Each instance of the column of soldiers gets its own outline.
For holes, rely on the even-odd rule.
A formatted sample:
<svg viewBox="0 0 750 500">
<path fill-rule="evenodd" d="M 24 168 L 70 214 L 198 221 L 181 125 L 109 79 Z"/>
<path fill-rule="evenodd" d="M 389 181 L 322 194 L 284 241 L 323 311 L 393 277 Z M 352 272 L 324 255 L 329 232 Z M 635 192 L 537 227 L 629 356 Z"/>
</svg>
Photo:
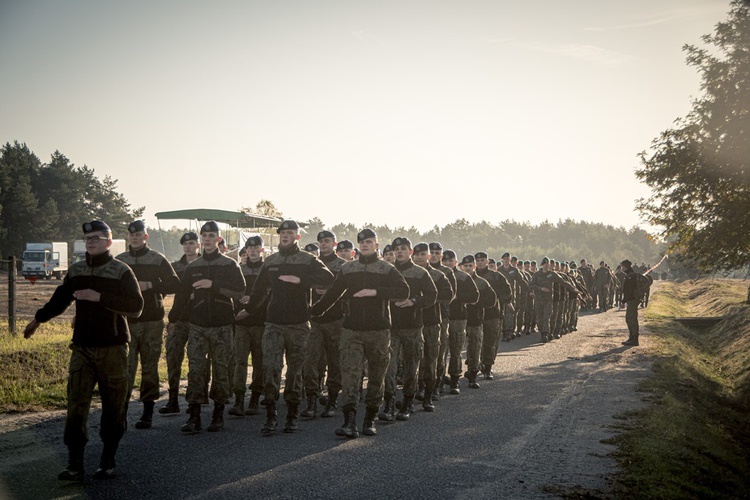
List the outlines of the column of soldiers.
<svg viewBox="0 0 750 500">
<path fill-rule="evenodd" d="M 241 251 L 241 264 L 221 253 L 219 224 L 211 220 L 202 226 L 199 235 L 189 231 L 180 239 L 185 255 L 173 264 L 147 246 L 148 235 L 142 220 L 128 225 L 130 248 L 117 258 L 128 266 L 116 270 L 138 294 L 119 317 L 128 321 L 119 335 L 130 343 L 123 405 L 107 406 L 112 418 L 110 446 L 106 447 L 97 477 L 114 476 L 114 457 L 139 360 L 142 368 L 140 395 L 144 411 L 134 427 L 147 430 L 153 423 L 154 402 L 159 398 L 158 365 L 164 328 L 164 295 L 176 294 L 167 327 L 168 400 L 160 414 L 179 414 L 179 381 L 186 348 L 189 366 L 186 396 L 189 418 L 181 430 L 187 435 L 202 431 L 201 405 L 214 401 L 209 432 L 223 430 L 225 405 L 235 396 L 229 414 L 236 417 L 259 414 L 265 405 L 266 420 L 260 431 L 270 437 L 277 430 L 282 369 L 286 358 L 286 380 L 282 394 L 287 407 L 283 432 L 297 432 L 299 418 L 317 418 L 319 398 L 327 391 L 322 417 L 335 417 L 340 403 L 344 421 L 334 434 L 348 438 L 378 434 L 374 422 L 408 421 L 414 410 L 414 400 L 421 401 L 423 411 L 432 412 L 442 393 L 459 394 L 462 375 L 471 389 L 479 389 L 479 374 L 491 381 L 499 342 L 538 330 L 544 343 L 576 330 L 579 308 L 597 304 L 605 311 L 616 296 L 616 276 L 603 261 L 595 274 L 587 264 L 559 262 L 544 257 L 538 270 L 535 261 L 523 261 L 505 252 L 499 266 L 484 251 L 458 258 L 438 242 L 413 244 L 408 238 L 399 237 L 381 250 L 376 232 L 366 228 L 357 235 L 358 250 L 347 240 L 339 242 L 331 231 L 320 231 L 316 243 L 299 248 L 300 228 L 294 220 L 284 220 L 278 228 L 279 251 L 266 258 L 262 237 L 250 237 Z M 60 479 L 82 479 L 82 450 L 85 440 L 65 437 L 72 456 Z M 94 295 L 74 295 L 55 298 L 27 329 L 27 336 L 72 300 L 93 300 Z M 84 232 L 112 238 L 105 224 L 95 221 L 84 226 Z M 357 405 L 364 398 L 365 414 L 361 428 L 357 423 Z M 246 406 L 249 358 L 252 362 L 250 398 Z M 402 383 L 400 400 L 396 373 L 400 370 Z M 466 348 L 466 371 L 461 357 Z"/>
</svg>

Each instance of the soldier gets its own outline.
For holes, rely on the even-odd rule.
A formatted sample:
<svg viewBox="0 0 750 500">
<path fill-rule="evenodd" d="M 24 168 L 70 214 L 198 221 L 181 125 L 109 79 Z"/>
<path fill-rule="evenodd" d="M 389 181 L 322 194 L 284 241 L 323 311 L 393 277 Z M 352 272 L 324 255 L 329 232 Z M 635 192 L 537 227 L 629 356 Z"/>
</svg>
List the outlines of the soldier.
<svg viewBox="0 0 750 500">
<path fill-rule="evenodd" d="M 131 337 L 129 352 L 129 380 L 128 401 L 130 400 L 140 357 L 141 369 L 140 399 L 143 403 L 143 412 L 139 420 L 135 425 L 135 429 L 147 429 L 151 427 L 155 402 L 159 397 L 160 388 L 158 366 L 163 340 L 165 311 L 163 303 L 164 295 L 176 293 L 181 282 L 168 260 L 160 253 L 149 248 L 147 241 L 149 237 L 144 222 L 138 219 L 128 225 L 128 233 L 129 251 L 115 257 L 129 266 L 137 277 L 144 301 L 143 313 L 137 318 L 128 318 Z"/>
<path fill-rule="evenodd" d="M 593 273 L 591 269 L 587 263 L 586 259 L 581 259 L 580 264 L 579 272 L 583 279 L 588 293 L 588 297 L 585 305 L 582 310 L 588 310 L 594 307 L 595 298 L 594 281 L 594 277 Z"/>
<path fill-rule="evenodd" d="M 498 272 L 497 271 L 497 264 L 495 259 L 489 257 L 487 267 L 492 271 Z"/>
<path fill-rule="evenodd" d="M 307 400 L 307 407 L 300 415 L 306 418 L 314 418 L 317 413 L 317 395 L 319 388 L 319 382 L 322 372 L 320 368 L 322 359 L 324 371 L 327 359 L 328 373 L 327 385 L 328 389 L 328 397 L 325 408 L 321 416 L 328 418 L 334 416 L 337 408 L 337 400 L 341 387 L 341 367 L 339 349 L 344 310 L 342 302 L 338 302 L 325 313 L 311 321 L 311 333 L 303 371 L 304 375 L 304 384 Z M 336 237 L 331 231 L 325 230 L 318 233 L 317 238 L 322 254 L 320 259 L 335 277 L 340 271 L 346 261 L 333 252 L 336 245 Z M 314 290 L 314 301 L 324 295 L 328 287 L 322 287 Z"/>
<path fill-rule="evenodd" d="M 218 248 L 220 229 L 215 220 L 204 223 L 200 230 L 202 255 L 186 266 L 180 292 L 176 294 L 174 308 L 178 317 L 187 317 L 190 324 L 188 347 L 189 370 L 186 397 L 190 418 L 181 429 L 184 434 L 193 434 L 202 431 L 201 412 L 209 358 L 212 364 L 212 375 L 210 396 L 214 403 L 211 425 L 206 429 L 211 433 L 224 428 L 223 412 L 229 393 L 229 360 L 232 348 L 234 315 L 234 301 L 240 299 L 245 291 L 245 280 L 237 262 L 221 253 Z"/>
<path fill-rule="evenodd" d="M 262 434 L 268 436 L 275 432 L 277 425 L 277 402 L 279 395 L 285 353 L 287 364 L 284 398 L 287 405 L 287 412 L 284 432 L 291 433 L 298 431 L 298 407 L 302 397 L 303 387 L 302 372 L 310 334 L 310 303 L 311 289 L 329 286 L 333 280 L 333 275 L 319 259 L 300 250 L 297 242 L 300 238 L 299 225 L 294 220 L 284 220 L 278 228 L 279 240 L 278 252 L 267 258 L 257 278 L 247 305 L 236 319 L 242 319 L 262 306 L 268 296 L 267 315 L 262 343 L 264 370 L 264 384 L 267 420 L 261 430 Z"/>
<path fill-rule="evenodd" d="M 531 287 L 535 295 L 536 313 L 536 318 L 538 322 L 542 342 L 547 342 L 552 340 L 551 329 L 551 323 L 553 300 L 553 285 L 558 282 L 562 287 L 570 289 L 572 286 L 567 283 L 558 275 L 550 269 L 550 259 L 544 257 L 541 262 L 541 269 L 534 274 L 532 278 Z"/>
<path fill-rule="evenodd" d="M 467 255 L 462 260 L 461 264 L 462 270 L 468 274 L 475 282 L 480 294 L 478 302 L 467 306 L 467 319 L 466 330 L 467 344 L 466 355 L 467 371 L 465 375 L 469 382 L 469 388 L 480 388 L 476 380 L 479 369 L 483 342 L 483 326 L 485 310 L 495 305 L 497 301 L 497 295 L 489 283 L 483 278 L 476 274 L 476 258 L 472 255 Z"/>
<path fill-rule="evenodd" d="M 526 310 L 524 317 L 523 333 L 530 335 L 536 329 L 535 308 L 535 296 L 530 287 L 526 297 Z M 534 273 L 538 270 L 536 267 L 537 266 L 536 261 L 530 261 L 526 260 L 524 263 L 524 274 L 530 284 Z"/>
<path fill-rule="evenodd" d="M 612 278 L 610 271 L 607 267 L 605 262 L 601 260 L 599 269 L 594 273 L 594 280 L 597 293 L 600 312 L 606 312 L 609 308 L 608 299 L 609 301 L 609 295 Z"/>
<path fill-rule="evenodd" d="M 35 317 L 24 329 L 24 338 L 31 338 L 40 325 L 61 314 L 75 301 L 76 311 L 69 366 L 64 442 L 68 449 L 69 457 L 67 466 L 57 477 L 61 480 L 82 482 L 84 478 L 84 451 L 88 438 L 87 422 L 94 389 L 97 385 L 102 407 L 100 434 L 104 447 L 94 479 L 107 479 L 115 476 L 115 457 L 119 442 L 127 427 L 125 408 L 128 390 L 128 344 L 130 337 L 126 316 L 137 317 L 143 309 L 143 300 L 136 277 L 130 268 L 112 257 L 109 250 L 112 244 L 112 232 L 106 223 L 96 220 L 83 224 L 86 258 L 72 265 L 62 284 L 58 286 L 50 300 L 36 312 Z"/>
<path fill-rule="evenodd" d="M 408 298 L 391 302 L 392 325 L 391 330 L 391 357 L 386 375 L 385 388 L 385 399 L 383 410 L 378 416 L 379 420 L 391 421 L 395 419 L 407 421 L 413 411 L 413 399 L 417 390 L 419 364 L 423 356 L 424 340 L 422 331 L 423 325 L 423 309 L 435 305 L 437 297 L 437 289 L 430 275 L 424 268 L 414 265 L 411 259 L 412 245 L 408 238 L 398 237 L 393 240 L 392 245 L 396 258 L 395 267 L 402 275 L 409 286 L 410 294 Z M 403 400 L 398 415 L 395 416 L 396 374 L 400 361 L 403 361 Z"/>
<path fill-rule="evenodd" d="M 348 240 L 344 240 L 337 243 L 336 248 L 336 254 L 345 261 L 348 262 L 353 260 L 355 252 L 354 251 L 353 243 Z"/>
<path fill-rule="evenodd" d="M 443 264 L 452 270 L 456 281 L 456 297 L 450 305 L 449 340 L 449 359 L 448 370 L 450 378 L 450 393 L 454 395 L 460 394 L 459 381 L 462 371 L 462 361 L 461 354 L 466 338 L 467 321 L 468 317 L 467 306 L 475 304 L 480 300 L 480 293 L 475 282 L 470 275 L 458 268 L 458 263 L 455 252 L 451 250 L 446 250 L 443 254 Z"/>
<path fill-rule="evenodd" d="M 638 307 L 640 299 L 638 295 L 638 278 L 632 267 L 632 263 L 627 259 L 621 262 L 622 271 L 626 274 L 623 284 L 623 300 L 626 305 L 626 312 L 625 314 L 626 322 L 629 332 L 629 339 L 621 343 L 624 345 L 631 346 L 639 346 L 639 340 Z"/>
<path fill-rule="evenodd" d="M 441 318 L 440 325 L 440 331 L 439 348 L 436 371 L 436 385 L 433 389 L 433 400 L 439 400 L 443 385 L 446 372 L 447 358 L 449 346 L 449 335 L 450 303 L 455 299 L 456 291 L 456 279 L 452 269 L 442 264 L 443 252 L 443 246 L 438 242 L 433 242 L 429 244 L 430 255 L 429 262 L 429 266 L 440 271 L 447 277 L 453 294 L 447 303 L 438 298 Z"/>
<path fill-rule="evenodd" d="M 232 416 L 255 415 L 259 414 L 259 403 L 263 388 L 264 376 L 262 342 L 266 315 L 266 307 L 261 306 L 245 319 L 235 320 L 235 327 L 233 344 L 234 362 L 232 369 L 232 389 L 235 396 L 235 404 L 228 412 Z M 240 298 L 235 307 L 236 314 L 249 302 L 252 290 L 264 263 L 263 258 L 265 251 L 264 242 L 261 236 L 251 236 L 246 240 L 244 248 L 246 260 L 240 267 L 246 283 L 244 295 Z M 248 356 L 251 356 L 252 362 L 251 397 L 246 410 L 243 406 L 247 387 Z"/>
<path fill-rule="evenodd" d="M 174 414 L 180 412 L 178 399 L 182 365 L 189 336 L 189 324 L 187 316 L 178 317 L 178 311 L 173 307 L 170 311 L 165 346 L 168 377 L 168 404 L 158 410 L 160 414 Z M 183 250 L 183 256 L 178 260 L 172 263 L 173 268 L 178 276 L 182 281 L 187 265 L 200 257 L 200 244 L 198 236 L 195 232 L 190 231 L 183 234 L 180 240 Z M 208 396 L 208 391 L 204 390 L 206 403 Z M 210 379 L 210 374 L 206 373 L 206 381 Z"/>
<path fill-rule="evenodd" d="M 430 251 L 427 243 L 418 243 L 414 248 L 412 259 L 416 265 L 426 269 L 435 284 L 437 291 L 437 301 L 434 305 L 423 310 L 424 325 L 422 330 L 424 341 L 424 354 L 419 366 L 419 389 L 415 398 L 422 401 L 423 410 L 430 412 L 434 411 L 433 396 L 437 382 L 437 366 L 440 349 L 441 335 L 442 309 L 447 307 L 454 296 L 452 287 L 446 275 L 441 271 L 433 267 L 430 263 Z"/>
<path fill-rule="evenodd" d="M 516 300 L 517 294 L 528 290 L 528 284 L 525 280 L 525 276 L 510 264 L 511 258 L 510 254 L 507 252 L 501 256 L 502 265 L 498 266 L 498 272 L 502 274 L 511 286 L 513 294 L 510 301 L 505 304 L 504 317 L 502 329 L 503 331 L 503 341 L 509 341 L 514 338 L 515 326 Z"/>
<path fill-rule="evenodd" d="M 392 264 L 396 263 L 395 262 L 395 254 L 390 244 L 387 244 L 383 249 L 383 260 Z"/>
<path fill-rule="evenodd" d="M 315 243 L 307 243 L 309 244 L 305 245 L 304 250 L 305 251 L 317 257 L 321 256 L 320 255 L 320 250 L 319 246 Z"/>
<path fill-rule="evenodd" d="M 496 295 L 497 301 L 489 307 L 485 308 L 482 329 L 483 334 L 481 356 L 481 366 L 483 374 L 485 380 L 493 380 L 492 366 L 493 366 L 499 344 L 503 319 L 503 311 L 505 304 L 511 300 L 512 294 L 511 287 L 504 275 L 490 269 L 488 257 L 486 252 L 478 252 L 474 255 L 476 266 L 476 274 L 484 279 L 489 283 Z"/>
<path fill-rule="evenodd" d="M 622 299 L 622 286 L 627 275 L 622 271 L 622 265 L 618 265 L 615 272 L 616 281 L 615 290 L 615 304 L 618 308 L 618 310 L 622 310 L 624 307 L 624 302 Z"/>
<path fill-rule="evenodd" d="M 389 301 L 402 301 L 409 297 L 409 285 L 394 266 L 378 258 L 378 245 L 377 235 L 367 227 L 356 235 L 361 253 L 359 259 L 343 265 L 332 286 L 312 308 L 313 317 L 319 317 L 339 300 L 347 300 L 341 335 L 340 354 L 342 377 L 344 424 L 336 432 L 337 436 L 355 438 L 359 436 L 356 420 L 356 409 L 359 398 L 360 378 L 366 361 L 368 365 L 368 381 L 365 399 L 366 409 L 363 430 L 364 435 L 376 435 L 374 419 L 383 400 L 385 376 L 390 358 L 390 332 L 391 322 Z"/>
</svg>

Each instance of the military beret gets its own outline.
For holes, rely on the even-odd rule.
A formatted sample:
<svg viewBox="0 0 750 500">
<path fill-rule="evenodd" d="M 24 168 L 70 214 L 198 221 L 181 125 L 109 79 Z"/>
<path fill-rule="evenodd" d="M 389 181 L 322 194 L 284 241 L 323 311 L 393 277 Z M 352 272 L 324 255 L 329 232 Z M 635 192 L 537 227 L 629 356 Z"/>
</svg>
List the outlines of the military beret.
<svg viewBox="0 0 750 500">
<path fill-rule="evenodd" d="M 277 234 L 281 232 L 283 230 L 295 230 L 295 231 L 299 230 L 299 226 L 297 222 L 293 220 L 284 220 L 279 226 L 277 229 Z"/>
<path fill-rule="evenodd" d="M 519 259 L 515 256 L 511 256 L 511 262 L 517 262 L 518 260 Z"/>
<path fill-rule="evenodd" d="M 461 265 L 469 263 L 475 263 L 475 257 L 472 255 L 467 255 L 463 257 L 461 261 Z"/>
<path fill-rule="evenodd" d="M 525 262 L 524 260 L 524 265 L 531 265 L 531 261 L 526 260 Z M 534 263 L 535 264 L 536 264 L 535 260 Z"/>
<path fill-rule="evenodd" d="M 137 220 L 132 222 L 128 225 L 127 229 L 129 233 L 144 232 L 146 231 L 145 223 L 141 220 Z"/>
<path fill-rule="evenodd" d="M 410 248 L 412 248 L 412 244 L 410 240 L 408 238 L 404 237 L 398 237 L 393 240 L 392 245 L 394 249 L 399 246 L 405 245 L 409 247 Z"/>
<path fill-rule="evenodd" d="M 541 265 L 548 264 L 550 262 L 549 258 L 545 256 L 546 257 L 543 257 L 541 261 Z"/>
<path fill-rule="evenodd" d="M 345 249 L 353 249 L 354 247 L 352 242 L 348 240 L 344 240 L 337 243 L 336 250 L 337 251 Z"/>
<path fill-rule="evenodd" d="M 393 249 L 391 245 L 387 243 L 383 249 L 383 253 L 393 252 Z"/>
<path fill-rule="evenodd" d="M 258 235 L 253 235 L 255 236 L 251 236 L 246 240 L 245 245 L 245 247 L 256 246 L 263 246 L 264 242 L 262 237 Z"/>
<path fill-rule="evenodd" d="M 622 265 L 626 267 L 632 267 L 632 262 L 626 259 L 622 261 L 621 264 Z"/>
<path fill-rule="evenodd" d="M 220 231 L 218 224 L 214 221 L 209 221 L 205 223 L 204 223 L 200 230 L 201 235 L 202 234 L 206 232 L 214 232 L 219 233 Z"/>
<path fill-rule="evenodd" d="M 455 259 L 457 258 L 456 253 L 452 250 L 448 249 L 443 252 L 442 260 L 446 260 Z"/>
<path fill-rule="evenodd" d="M 226 242 L 223 237 L 219 237 L 218 242 L 218 246 L 222 246 L 226 247 Z"/>
<path fill-rule="evenodd" d="M 370 238 L 377 239 L 377 235 L 376 234 L 373 230 L 369 228 L 364 229 L 358 233 L 357 237 L 357 241 L 358 243 Z"/>
<path fill-rule="evenodd" d="M 538 263 L 534 260 L 530 261 L 531 262 L 527 261 L 524 263 L 529 263 L 531 265 L 535 265 Z"/>
<path fill-rule="evenodd" d="M 491 258 L 489 258 L 488 261 L 489 264 L 496 264 L 496 263 L 495 259 Z"/>
<path fill-rule="evenodd" d="M 336 236 L 332 232 L 327 230 L 323 230 L 318 233 L 316 238 L 319 243 L 322 239 L 329 238 L 330 238 L 336 241 Z"/>
<path fill-rule="evenodd" d="M 319 246 L 315 243 L 307 243 L 309 244 L 305 245 L 304 250 L 308 252 L 315 252 L 319 251 Z"/>
<path fill-rule="evenodd" d="M 182 237 L 180 239 L 180 244 L 183 244 L 188 241 L 198 241 L 198 235 L 194 232 L 191 231 L 184 233 Z"/>
<path fill-rule="evenodd" d="M 599 265 L 601 266 L 601 265 L 605 264 L 605 261 L 601 260 L 603 261 L 600 261 Z"/>
<path fill-rule="evenodd" d="M 488 258 L 488 254 L 486 252 L 482 251 L 478 252 L 477 251 L 474 255 L 475 259 L 486 259 Z"/>
<path fill-rule="evenodd" d="M 437 242 L 433 242 L 429 243 L 429 250 L 433 251 L 436 250 L 443 250 L 441 243 Z"/>
<path fill-rule="evenodd" d="M 575 261 L 571 261 L 570 264 L 570 268 L 572 269 L 576 269 L 577 267 L 577 265 Z"/>
<path fill-rule="evenodd" d="M 97 231 L 106 232 L 111 232 L 110 228 L 105 222 L 98 220 L 93 221 L 82 224 L 82 228 L 85 235 L 86 234 Z"/>
<path fill-rule="evenodd" d="M 414 247 L 414 251 L 415 253 L 422 252 L 426 252 L 430 249 L 429 248 L 428 244 L 424 242 L 419 242 L 421 243 L 417 243 Z"/>
<path fill-rule="evenodd" d="M 505 252 L 501 257 L 502 258 L 507 258 L 511 256 L 509 252 Z"/>
<path fill-rule="evenodd" d="M 556 264 L 556 260 L 554 259 L 549 259 L 549 263 L 552 264 Z"/>
</svg>

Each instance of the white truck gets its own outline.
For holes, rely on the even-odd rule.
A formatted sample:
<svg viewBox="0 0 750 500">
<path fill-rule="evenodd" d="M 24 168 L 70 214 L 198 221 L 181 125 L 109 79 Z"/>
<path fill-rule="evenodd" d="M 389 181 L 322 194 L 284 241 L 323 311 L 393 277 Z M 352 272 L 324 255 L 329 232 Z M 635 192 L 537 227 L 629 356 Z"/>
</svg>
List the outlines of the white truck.
<svg viewBox="0 0 750 500">
<path fill-rule="evenodd" d="M 25 252 L 23 254 L 22 276 L 25 278 L 39 278 L 50 279 L 54 277 L 58 280 L 62 279 L 68 272 L 68 247 L 66 242 L 43 242 L 39 243 L 27 243 Z"/>
<path fill-rule="evenodd" d="M 75 240 L 73 244 L 74 263 L 85 260 L 86 249 L 84 240 Z M 110 249 L 111 255 L 115 257 L 128 249 L 126 241 L 123 239 L 113 239 Z"/>
</svg>

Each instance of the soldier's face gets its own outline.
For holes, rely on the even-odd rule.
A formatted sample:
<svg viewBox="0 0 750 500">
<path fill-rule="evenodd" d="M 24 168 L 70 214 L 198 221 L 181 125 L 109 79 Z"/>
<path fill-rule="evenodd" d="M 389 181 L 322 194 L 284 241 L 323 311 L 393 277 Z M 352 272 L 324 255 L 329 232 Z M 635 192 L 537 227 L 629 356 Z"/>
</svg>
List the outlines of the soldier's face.
<svg viewBox="0 0 750 500">
<path fill-rule="evenodd" d="M 412 249 L 407 245 L 400 245 L 398 246 L 394 246 L 393 249 L 395 254 L 395 258 L 397 262 L 407 262 L 410 258 L 412 253 Z"/>
<path fill-rule="evenodd" d="M 430 263 L 434 264 L 438 264 L 441 262 L 443 253 L 442 250 L 431 250 L 430 253 Z"/>
<path fill-rule="evenodd" d="M 217 232 L 208 231 L 201 233 L 201 244 L 205 251 L 211 253 L 217 250 L 218 247 L 219 235 Z"/>
<path fill-rule="evenodd" d="M 455 258 L 450 258 L 442 260 L 442 261 L 444 265 L 452 269 L 454 269 L 457 265 L 457 259 Z"/>
<path fill-rule="evenodd" d="M 320 255 L 327 255 L 331 254 L 334 250 L 336 242 L 333 238 L 328 237 L 321 239 L 318 243 L 320 250 Z"/>
<path fill-rule="evenodd" d="M 296 241 L 301 237 L 297 231 L 298 230 L 291 229 L 284 229 L 279 232 L 279 247 L 288 247 L 292 245 Z"/>
<path fill-rule="evenodd" d="M 189 240 L 182 244 L 184 254 L 188 257 L 192 257 L 196 255 L 199 249 L 199 245 L 198 241 L 194 240 Z"/>
<path fill-rule="evenodd" d="M 128 241 L 130 245 L 134 250 L 138 250 L 144 247 L 148 238 L 148 234 L 139 230 L 138 232 L 128 234 Z"/>
<path fill-rule="evenodd" d="M 463 271 L 469 274 L 472 274 L 475 270 L 476 266 L 474 262 L 468 262 L 460 265 Z"/>
<path fill-rule="evenodd" d="M 528 272 L 529 270 L 530 272 L 531 266 L 530 264 L 524 264 L 523 269 Z"/>
<path fill-rule="evenodd" d="M 340 249 L 336 252 L 339 257 L 347 261 L 349 261 L 353 260 L 354 256 L 354 250 L 349 248 L 344 248 Z"/>
<path fill-rule="evenodd" d="M 379 247 L 378 241 L 374 238 L 368 238 L 359 242 L 359 249 L 363 257 L 369 257 L 376 254 Z"/>
<path fill-rule="evenodd" d="M 507 267 L 509 266 L 510 261 L 510 257 L 502 257 L 501 260 L 504 266 Z"/>
<path fill-rule="evenodd" d="M 427 264 L 430 259 L 430 255 L 428 251 L 423 251 L 421 252 L 417 252 L 412 255 L 412 259 L 415 264 L 423 267 L 427 265 Z"/>
<path fill-rule="evenodd" d="M 477 257 L 475 262 L 478 269 L 484 269 L 487 267 L 488 263 L 488 259 L 483 257 L 479 257 L 478 259 Z"/>
<path fill-rule="evenodd" d="M 247 259 L 251 262 L 257 262 L 261 257 L 265 249 L 261 246 L 249 246 L 246 250 Z"/>
<path fill-rule="evenodd" d="M 391 263 L 395 263 L 396 260 L 395 255 L 393 251 L 389 251 L 389 252 L 384 253 L 383 258 L 385 261 Z"/>
<path fill-rule="evenodd" d="M 112 239 L 107 233 L 99 231 L 95 231 L 89 233 L 84 236 L 84 240 L 87 253 L 92 256 L 97 256 L 105 253 L 112 245 Z"/>
<path fill-rule="evenodd" d="M 493 271 L 497 271 L 497 266 L 496 262 L 489 262 L 488 264 L 488 268 Z"/>
</svg>

